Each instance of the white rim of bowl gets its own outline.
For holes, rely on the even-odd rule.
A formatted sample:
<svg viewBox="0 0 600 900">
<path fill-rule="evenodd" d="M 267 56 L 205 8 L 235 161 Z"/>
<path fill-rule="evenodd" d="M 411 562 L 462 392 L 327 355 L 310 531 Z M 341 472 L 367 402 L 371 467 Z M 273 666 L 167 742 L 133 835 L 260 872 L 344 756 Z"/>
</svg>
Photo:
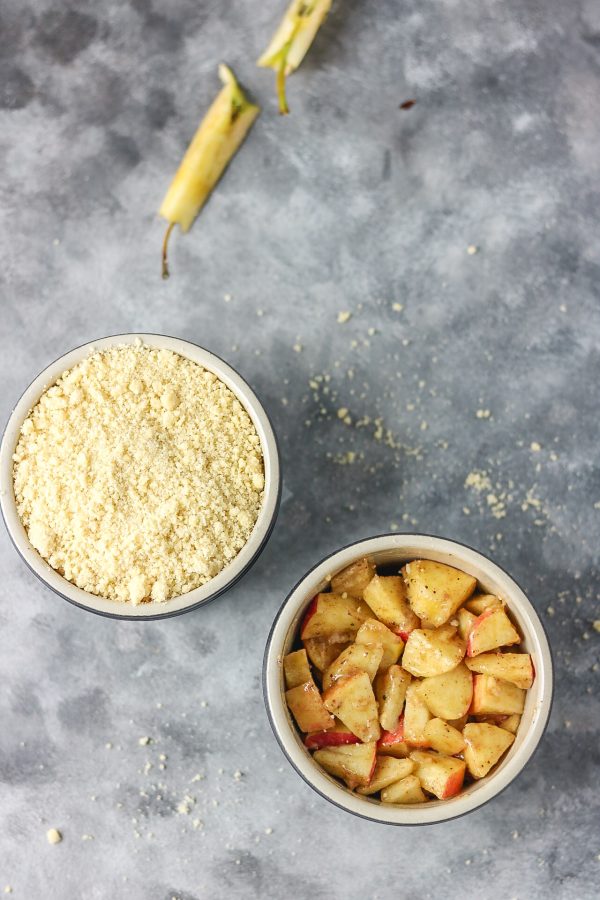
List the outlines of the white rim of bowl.
<svg viewBox="0 0 600 900">
<path fill-rule="evenodd" d="M 432 535 L 391 533 L 375 536 L 351 544 L 324 558 L 299 581 L 282 605 L 273 624 L 267 643 L 263 665 L 263 690 L 267 713 L 274 734 L 285 756 L 303 780 L 319 794 L 335 805 L 357 816 L 383 824 L 404 825 L 427 825 L 454 819 L 479 808 L 503 791 L 520 773 L 533 755 L 547 726 L 553 699 L 553 666 L 550 648 L 544 628 L 534 608 L 520 587 L 508 573 L 481 553 L 462 543 Z M 461 568 L 478 578 L 485 589 L 498 594 L 505 600 L 524 637 L 524 646 L 533 655 L 536 674 L 533 686 L 527 693 L 526 705 L 515 742 L 502 760 L 489 776 L 470 785 L 454 799 L 410 806 L 387 805 L 352 792 L 318 766 L 304 746 L 285 703 L 282 659 L 294 643 L 302 616 L 312 597 L 328 584 L 328 578 L 362 556 L 377 556 L 387 555 L 390 563 L 405 562 L 419 557 L 433 559 Z"/>
<path fill-rule="evenodd" d="M 263 550 L 275 524 L 281 493 L 281 470 L 276 436 L 264 407 L 248 383 L 228 363 L 209 351 L 189 341 L 161 334 L 145 333 L 123 333 L 109 336 L 83 344 L 60 357 L 44 369 L 27 388 L 14 407 L 7 423 L 0 447 L 0 507 L 11 541 L 26 564 L 39 579 L 56 593 L 80 608 L 108 617 L 121 619 L 150 620 L 175 616 L 207 603 L 231 588 L 250 568 Z M 265 470 L 265 486 L 263 503 L 250 538 L 239 553 L 218 575 L 200 587 L 163 603 L 151 602 L 135 606 L 91 594 L 70 583 L 51 567 L 31 545 L 17 511 L 13 487 L 13 455 L 22 423 L 47 387 L 51 386 L 63 373 L 96 351 L 116 346 L 131 344 L 140 341 L 152 348 L 170 350 L 203 366 L 229 387 L 247 411 L 260 438 Z"/>
</svg>

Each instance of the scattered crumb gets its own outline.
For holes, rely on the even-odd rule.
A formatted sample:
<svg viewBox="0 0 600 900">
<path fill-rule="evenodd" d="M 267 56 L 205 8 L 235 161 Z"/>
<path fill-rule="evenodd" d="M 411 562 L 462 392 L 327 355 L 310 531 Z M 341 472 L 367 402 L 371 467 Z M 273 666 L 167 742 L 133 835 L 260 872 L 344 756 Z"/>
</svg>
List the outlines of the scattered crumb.
<svg viewBox="0 0 600 900">
<path fill-rule="evenodd" d="M 139 738 L 138 743 L 141 746 L 145 746 L 151 743 L 151 738 L 148 736 L 144 736 Z"/>
<path fill-rule="evenodd" d="M 205 776 L 203 774 L 197 773 L 191 780 L 192 783 L 198 782 L 204 779 Z"/>
<path fill-rule="evenodd" d="M 112 749 L 113 747 L 113 746 L 112 742 L 106 742 L 105 747 L 107 749 Z"/>
<path fill-rule="evenodd" d="M 465 486 L 473 488 L 477 493 L 481 493 L 485 491 L 489 491 L 492 487 L 491 481 L 486 473 L 482 471 L 478 471 L 474 470 L 468 474 L 465 480 Z"/>
<path fill-rule="evenodd" d="M 530 443 L 530 450 L 533 452 L 540 452 L 542 448 L 541 449 L 541 445 L 537 442 L 535 441 Z"/>
<path fill-rule="evenodd" d="M 59 844 L 62 840 L 62 836 L 61 832 L 54 828 L 50 828 L 46 833 L 47 841 L 51 844 Z"/>
<path fill-rule="evenodd" d="M 343 420 L 348 416 L 349 410 L 345 407 L 340 407 L 337 411 L 337 417 L 342 420 Z"/>
<path fill-rule="evenodd" d="M 239 781 L 242 779 L 242 772 L 238 770 L 236 770 L 233 774 L 233 776 L 234 780 Z"/>
<path fill-rule="evenodd" d="M 231 294 L 227 293 L 226 292 L 223 296 L 224 303 L 225 302 L 230 302 L 232 298 Z"/>
<path fill-rule="evenodd" d="M 345 324 L 351 319 L 352 315 L 351 311 L 340 311 L 337 316 L 337 324 Z"/>
<path fill-rule="evenodd" d="M 271 835 L 273 833 L 273 829 L 272 827 L 268 827 L 264 829 L 264 833 L 267 835 Z"/>
<path fill-rule="evenodd" d="M 203 709 L 204 708 L 208 707 L 209 704 L 208 703 L 206 700 L 202 700 L 200 703 L 200 705 Z"/>
<path fill-rule="evenodd" d="M 401 303 L 396 302 L 392 304 L 392 307 L 393 311 L 400 312 L 402 311 L 404 307 Z"/>
<path fill-rule="evenodd" d="M 9 894 L 12 893 L 12 888 L 10 885 L 6 885 L 4 888 L 4 892 L 5 894 Z"/>
<path fill-rule="evenodd" d="M 555 613 L 555 610 L 553 606 L 548 606 L 546 612 L 547 610 L 547 614 L 551 617 L 553 617 Z"/>
<path fill-rule="evenodd" d="M 476 412 L 476 417 L 479 419 L 489 419 L 491 415 L 491 411 L 488 409 L 478 409 Z"/>
<path fill-rule="evenodd" d="M 592 624 L 593 627 L 596 632 L 600 632 L 600 620 L 594 620 Z"/>
<path fill-rule="evenodd" d="M 94 840 L 94 836 L 89 834 L 84 834 L 81 836 L 81 840 L 84 841 L 90 841 Z"/>
<path fill-rule="evenodd" d="M 195 804 L 195 799 L 189 795 L 185 795 L 182 801 L 178 804 L 177 808 L 177 812 L 182 815 L 189 815 L 191 811 Z"/>
<path fill-rule="evenodd" d="M 198 830 L 204 827 L 204 824 L 202 820 L 198 818 L 194 818 L 192 821 L 192 825 L 194 829 Z"/>
<path fill-rule="evenodd" d="M 303 349 L 303 345 L 300 343 L 294 343 L 293 348 L 294 352 L 299 353 L 301 353 Z"/>
<path fill-rule="evenodd" d="M 475 255 L 478 251 L 479 248 L 475 245 L 474 244 L 470 244 L 469 246 L 468 244 L 467 251 L 468 255 Z"/>
<path fill-rule="evenodd" d="M 370 336 L 374 336 L 376 333 L 376 329 L 372 327 L 369 327 L 367 331 L 368 335 Z"/>
</svg>

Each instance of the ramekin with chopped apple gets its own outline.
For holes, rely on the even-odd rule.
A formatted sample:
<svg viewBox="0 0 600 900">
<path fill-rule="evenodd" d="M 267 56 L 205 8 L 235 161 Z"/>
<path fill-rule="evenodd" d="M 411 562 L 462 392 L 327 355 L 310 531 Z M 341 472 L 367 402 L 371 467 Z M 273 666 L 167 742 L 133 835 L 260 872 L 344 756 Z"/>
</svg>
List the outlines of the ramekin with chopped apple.
<svg viewBox="0 0 600 900">
<path fill-rule="evenodd" d="M 274 732 L 291 763 L 316 790 L 346 810 L 375 820 L 399 824 L 418 824 L 453 818 L 484 803 L 515 778 L 538 744 L 549 715 L 552 691 L 552 665 L 547 640 L 535 611 L 515 582 L 492 562 L 464 545 L 431 536 L 394 534 L 368 539 L 338 552 L 311 571 L 289 596 L 274 624 L 265 655 L 264 683 L 267 708 Z"/>
</svg>

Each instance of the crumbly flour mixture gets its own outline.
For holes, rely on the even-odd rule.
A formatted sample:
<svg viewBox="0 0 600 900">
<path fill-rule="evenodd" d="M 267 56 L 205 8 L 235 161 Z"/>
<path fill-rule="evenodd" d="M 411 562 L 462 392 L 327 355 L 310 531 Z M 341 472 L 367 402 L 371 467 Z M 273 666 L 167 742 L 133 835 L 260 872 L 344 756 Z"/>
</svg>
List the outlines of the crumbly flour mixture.
<svg viewBox="0 0 600 900">
<path fill-rule="evenodd" d="M 264 479 L 260 440 L 249 417 L 233 393 L 214 374 L 175 353 L 138 344 L 98 351 L 66 373 L 45 392 L 24 423 L 14 456 L 14 485 L 18 510 L 33 546 L 63 576 L 86 591 L 123 602 L 163 601 L 204 584 L 220 572 L 244 547 L 258 516 L 263 497 Z"/>
</svg>

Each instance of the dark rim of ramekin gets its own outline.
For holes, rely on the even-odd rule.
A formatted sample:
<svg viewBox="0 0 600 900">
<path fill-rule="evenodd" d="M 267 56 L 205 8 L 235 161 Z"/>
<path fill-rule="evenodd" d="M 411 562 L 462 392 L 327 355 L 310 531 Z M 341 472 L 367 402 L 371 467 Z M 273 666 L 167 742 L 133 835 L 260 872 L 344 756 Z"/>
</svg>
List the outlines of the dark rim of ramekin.
<svg viewBox="0 0 600 900">
<path fill-rule="evenodd" d="M 92 608 L 69 597 L 50 584 L 32 567 L 15 542 L 6 521 L 2 504 L 0 510 L 9 539 L 20 557 L 27 567 L 41 583 L 54 593 L 73 605 L 87 612 L 107 618 L 128 621 L 151 621 L 176 617 L 197 609 L 211 602 L 233 587 L 243 577 L 256 562 L 265 548 L 275 526 L 280 506 L 283 478 L 278 438 L 270 417 L 260 397 L 249 382 L 227 361 L 212 351 L 190 340 L 160 333 L 142 332 L 127 332 L 107 335 L 94 340 L 101 341 L 113 338 L 126 338 L 143 334 L 149 337 L 165 338 L 190 344 L 209 354 L 233 371 L 255 396 L 271 430 L 275 446 L 275 458 L 277 462 L 279 475 L 276 498 L 272 516 L 261 542 L 253 555 L 242 570 L 238 573 L 220 589 L 197 603 L 181 609 L 139 616 L 109 612 Z M 4 439 L 11 417 L 24 395 L 41 374 L 65 356 L 88 345 L 93 345 L 96 341 L 90 340 L 70 349 L 45 366 L 26 387 L 11 408 L 2 433 L 1 445 Z"/>
<path fill-rule="evenodd" d="M 443 824 L 463 817 L 479 810 L 498 797 L 517 780 L 536 754 L 548 727 L 554 700 L 554 661 L 551 646 L 546 629 L 527 594 L 513 576 L 502 566 L 479 550 L 463 542 L 433 534 L 398 531 L 373 535 L 349 543 L 326 555 L 303 575 L 288 594 L 277 612 L 268 636 L 263 658 L 262 675 L 263 698 L 270 727 L 280 748 L 288 762 L 305 783 L 321 797 L 346 813 L 377 824 L 399 827 L 424 827 Z M 267 692 L 267 662 L 274 631 L 281 615 L 291 597 L 301 584 L 316 569 L 329 559 L 343 551 L 371 540 L 386 538 L 394 539 L 400 536 L 419 538 L 430 538 L 447 541 L 478 554 L 489 562 L 496 566 L 517 585 L 531 605 L 548 645 L 550 660 L 551 688 L 548 709 L 543 729 L 535 747 L 522 767 L 507 784 L 495 794 L 473 808 L 457 814 L 429 822 L 392 822 L 352 810 L 323 792 L 295 765 L 279 735 L 272 716 Z"/>
</svg>

